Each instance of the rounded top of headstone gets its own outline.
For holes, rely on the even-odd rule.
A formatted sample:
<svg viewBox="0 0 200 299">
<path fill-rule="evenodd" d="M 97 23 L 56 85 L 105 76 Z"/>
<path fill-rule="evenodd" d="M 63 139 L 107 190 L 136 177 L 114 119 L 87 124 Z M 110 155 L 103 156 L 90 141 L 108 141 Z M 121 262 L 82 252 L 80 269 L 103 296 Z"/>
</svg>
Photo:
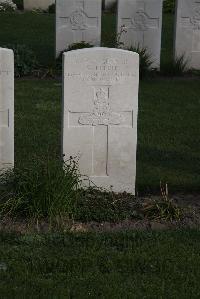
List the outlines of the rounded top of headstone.
<svg viewBox="0 0 200 299">
<path fill-rule="evenodd" d="M 1 48 L 0 46 L 0 50 L 1 52 L 5 52 L 10 53 L 8 52 L 13 53 L 13 50 L 11 49 L 5 48 Z"/>
<path fill-rule="evenodd" d="M 137 56 L 139 57 L 139 54 L 135 52 L 127 50 L 114 48 L 100 47 L 94 47 L 90 48 L 87 48 L 74 50 L 62 53 L 65 55 L 75 54 L 87 52 L 97 52 L 114 53 L 120 53 L 128 55 Z"/>
</svg>

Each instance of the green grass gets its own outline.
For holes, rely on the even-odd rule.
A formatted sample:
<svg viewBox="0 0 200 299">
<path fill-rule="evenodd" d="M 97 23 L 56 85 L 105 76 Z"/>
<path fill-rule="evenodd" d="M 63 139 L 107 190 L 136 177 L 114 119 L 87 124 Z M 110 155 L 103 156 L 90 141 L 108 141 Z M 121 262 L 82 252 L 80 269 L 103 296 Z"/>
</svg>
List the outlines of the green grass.
<svg viewBox="0 0 200 299">
<path fill-rule="evenodd" d="M 24 13 L 0 13 L 0 45 L 13 44 L 24 44 L 31 48 L 34 52 L 39 62 L 43 65 L 52 65 L 54 62 L 54 15 L 46 14 L 39 14 L 28 12 Z"/>
<path fill-rule="evenodd" d="M 61 141 L 61 83 L 52 80 L 48 81 L 42 80 L 16 80 L 15 83 L 15 152 L 16 166 L 20 166 L 21 163 L 25 163 L 32 159 L 35 156 L 43 157 L 48 154 L 51 157 L 61 157 L 61 151 L 60 145 Z"/>
<path fill-rule="evenodd" d="M 138 130 L 137 179 L 137 188 L 138 194 L 159 191 L 159 183 L 161 179 L 163 183 L 168 182 L 170 191 L 176 192 L 180 191 L 189 192 L 199 190 L 200 182 L 199 170 L 200 160 L 200 153 L 199 134 L 200 120 L 199 116 L 200 112 L 199 100 L 200 102 L 199 80 L 176 80 L 168 79 L 162 80 L 159 79 L 142 81 L 140 85 Z M 53 80 L 16 80 L 15 121 L 15 137 L 16 163 L 17 166 L 30 160 L 35 156 L 44 157 L 48 154 L 49 157 L 56 158 L 60 156 L 61 146 L 61 83 Z"/>
<path fill-rule="evenodd" d="M 199 191 L 200 185 L 200 177 L 199 173 L 200 169 L 200 149 L 199 134 L 200 120 L 199 116 L 200 110 L 200 99 L 199 80 L 194 81 L 178 80 L 157 80 L 142 82 L 140 87 L 139 108 L 139 116 L 138 129 L 139 133 L 138 146 L 138 160 L 137 183 L 137 188 L 141 191 L 148 188 L 151 193 L 161 179 L 163 183 L 168 182 L 169 186 L 169 190 L 174 192 L 181 191 Z"/>
<path fill-rule="evenodd" d="M 199 253 L 200 245 L 200 232 L 195 231 L 175 232 L 131 233 L 97 234 L 92 233 L 86 234 L 74 234 L 29 235 L 21 236 L 0 234 L 0 263 L 7 267 L 6 271 L 0 270 L 0 288 L 1 298 L 74 298 L 78 299 L 99 298 L 117 299 L 124 298 L 183 298 L 200 298 L 200 257 Z"/>
</svg>

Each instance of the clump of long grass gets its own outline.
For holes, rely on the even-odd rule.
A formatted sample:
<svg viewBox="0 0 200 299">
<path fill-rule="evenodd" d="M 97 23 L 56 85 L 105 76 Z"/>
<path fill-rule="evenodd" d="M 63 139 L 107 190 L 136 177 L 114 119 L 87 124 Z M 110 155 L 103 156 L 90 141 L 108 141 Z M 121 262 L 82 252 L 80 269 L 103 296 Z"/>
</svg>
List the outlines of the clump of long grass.
<svg viewBox="0 0 200 299">
<path fill-rule="evenodd" d="M 47 218 L 50 220 L 56 217 L 65 217 L 72 218 L 73 216 L 74 207 L 77 198 L 81 180 L 81 177 L 78 170 L 78 165 L 77 161 L 71 158 L 66 162 L 64 163 L 58 159 L 54 160 L 47 159 L 45 160 L 33 160 L 27 167 L 16 168 L 12 170 L 1 174 L 0 179 L 1 186 L 0 213 L 1 216 L 34 218 L 38 220 L 42 218 Z"/>
</svg>

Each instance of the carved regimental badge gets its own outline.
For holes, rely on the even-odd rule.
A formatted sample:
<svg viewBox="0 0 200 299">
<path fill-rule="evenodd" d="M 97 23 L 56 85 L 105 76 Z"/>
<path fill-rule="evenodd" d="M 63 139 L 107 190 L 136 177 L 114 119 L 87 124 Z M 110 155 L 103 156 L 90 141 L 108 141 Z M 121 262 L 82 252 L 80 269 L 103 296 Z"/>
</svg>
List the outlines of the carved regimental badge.
<svg viewBox="0 0 200 299">
<path fill-rule="evenodd" d="M 109 126 L 107 125 L 120 125 L 123 119 L 123 118 L 120 113 L 113 112 L 110 106 L 109 101 L 109 87 L 100 87 L 96 90 L 95 91 L 95 95 L 93 112 L 89 114 L 85 114 L 81 115 L 79 119 L 79 123 L 82 125 L 90 125 L 94 126 L 103 125 Z"/>
<path fill-rule="evenodd" d="M 88 28 L 87 23 L 87 18 L 88 18 L 84 11 L 81 9 L 75 11 L 71 14 L 70 18 L 70 22 L 74 29 L 77 29 L 84 30 Z"/>
<path fill-rule="evenodd" d="M 136 12 L 136 13 L 132 19 L 132 24 L 136 30 L 141 30 L 143 31 L 148 30 L 148 21 L 149 17 L 148 16 L 144 11 L 140 10 Z"/>
</svg>

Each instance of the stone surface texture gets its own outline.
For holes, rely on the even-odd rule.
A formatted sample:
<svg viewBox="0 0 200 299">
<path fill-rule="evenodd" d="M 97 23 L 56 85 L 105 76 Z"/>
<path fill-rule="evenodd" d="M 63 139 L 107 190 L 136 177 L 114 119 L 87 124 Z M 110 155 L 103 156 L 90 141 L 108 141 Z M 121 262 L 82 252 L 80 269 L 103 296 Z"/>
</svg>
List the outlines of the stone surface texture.
<svg viewBox="0 0 200 299">
<path fill-rule="evenodd" d="M 184 55 L 188 63 L 188 68 L 200 69 L 200 0 L 178 0 L 176 7 L 176 20 L 175 41 L 174 56 L 177 57 Z"/>
<path fill-rule="evenodd" d="M 55 3 L 55 0 L 24 0 L 24 10 L 31 10 L 38 9 L 47 10 L 50 5 Z"/>
<path fill-rule="evenodd" d="M 101 41 L 101 16 L 102 4 L 101 0 L 57 0 L 56 3 L 56 56 L 58 56 L 63 50 L 67 49 L 69 45 L 80 42 L 84 41 L 91 44 L 95 46 L 99 46 Z"/>
<path fill-rule="evenodd" d="M 0 169 L 8 168 L 14 166 L 14 56 L 13 51 L 8 49 L 0 48 Z"/>
<path fill-rule="evenodd" d="M 147 48 L 148 52 L 151 56 L 151 60 L 153 61 L 152 68 L 158 68 L 159 70 L 160 64 L 161 40 L 162 20 L 162 12 L 163 0 L 146 0 L 142 1 L 132 0 L 118 0 L 118 7 L 117 28 L 120 38 L 120 42 L 123 43 L 122 47 L 127 49 L 133 47 Z M 123 27 L 125 28 L 126 32 L 120 33 Z"/>
<path fill-rule="evenodd" d="M 117 49 L 100 48 L 95 48 L 78 50 L 64 53 L 63 62 L 64 66 L 63 83 L 63 153 L 66 160 L 68 160 L 70 156 L 79 158 L 79 165 L 81 174 L 86 175 L 96 186 L 105 188 L 118 192 L 126 191 L 135 194 L 136 160 L 137 134 L 138 93 L 139 75 L 139 54 L 128 51 Z"/>
</svg>

